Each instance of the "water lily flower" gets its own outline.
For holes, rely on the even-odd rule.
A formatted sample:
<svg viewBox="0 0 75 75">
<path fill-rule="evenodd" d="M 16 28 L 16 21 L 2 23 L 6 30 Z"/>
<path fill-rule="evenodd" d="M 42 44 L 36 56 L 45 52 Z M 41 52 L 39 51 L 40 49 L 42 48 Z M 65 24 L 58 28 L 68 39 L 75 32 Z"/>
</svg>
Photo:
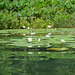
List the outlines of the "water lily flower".
<svg viewBox="0 0 75 75">
<path fill-rule="evenodd" d="M 25 36 L 27 34 L 22 34 Z"/>
<path fill-rule="evenodd" d="M 33 54 L 33 52 L 28 52 L 28 54 Z"/>
<path fill-rule="evenodd" d="M 67 52 L 61 52 L 62 54 Z"/>
<path fill-rule="evenodd" d="M 39 41 L 42 39 L 38 38 L 38 42 Z"/>
<path fill-rule="evenodd" d="M 38 54 L 41 54 L 41 52 L 38 52 Z"/>
<path fill-rule="evenodd" d="M 49 33 L 44 37 L 50 37 L 51 33 Z"/>
<path fill-rule="evenodd" d="M 28 42 L 31 42 L 32 40 L 32 38 L 28 38 Z"/>
<path fill-rule="evenodd" d="M 31 47 L 33 46 L 29 46 L 27 47 Z"/>
<path fill-rule="evenodd" d="M 49 25 L 48 24 L 48 28 L 51 28 L 53 26 Z"/>
<path fill-rule="evenodd" d="M 46 35 L 45 37 L 50 37 L 50 35 Z"/>
<path fill-rule="evenodd" d="M 61 39 L 61 42 L 65 42 L 65 40 L 63 39 Z"/>
<path fill-rule="evenodd" d="M 40 47 L 39 45 L 38 47 Z"/>
<path fill-rule="evenodd" d="M 48 33 L 48 35 L 51 35 L 51 33 Z"/>
<path fill-rule="evenodd" d="M 25 26 L 22 27 L 25 28 Z"/>
<path fill-rule="evenodd" d="M 26 28 L 29 29 L 29 27 Z"/>
<path fill-rule="evenodd" d="M 51 52 L 45 52 L 47 54 Z"/>
<path fill-rule="evenodd" d="M 47 47 L 50 47 L 51 46 L 49 42 L 47 45 Z"/>
<path fill-rule="evenodd" d="M 35 32 L 33 33 L 31 33 L 31 35 L 35 34 Z"/>
</svg>

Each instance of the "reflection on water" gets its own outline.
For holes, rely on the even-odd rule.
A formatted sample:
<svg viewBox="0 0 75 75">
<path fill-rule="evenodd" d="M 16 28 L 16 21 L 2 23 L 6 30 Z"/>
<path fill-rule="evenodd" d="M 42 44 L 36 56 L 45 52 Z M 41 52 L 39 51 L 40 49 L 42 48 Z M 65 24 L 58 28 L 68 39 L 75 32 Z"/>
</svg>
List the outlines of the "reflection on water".
<svg viewBox="0 0 75 75">
<path fill-rule="evenodd" d="M 51 75 L 49 74 L 54 75 L 75 75 L 75 59 L 53 59 L 37 61 L 37 57 L 35 56 L 33 56 L 34 59 L 35 57 L 35 61 L 30 60 L 32 57 L 26 56 L 20 57 L 16 55 L 15 57 L 14 54 L 12 55 L 11 56 L 11 52 L 9 52 L 10 54 L 5 54 L 7 53 L 2 54 L 1 52 L 0 57 L 1 57 L 0 60 L 0 75 Z"/>
<path fill-rule="evenodd" d="M 75 43 L 74 45 L 75 41 L 75 35 L 73 34 L 74 35 L 70 35 L 66 33 L 65 34 L 64 36 L 64 31 L 59 34 L 59 32 L 55 30 L 56 32 L 57 33 L 51 32 L 53 33 L 49 32 L 46 32 L 46 29 L 44 34 L 43 32 L 42 34 L 41 30 L 39 33 L 34 32 L 36 33 L 27 33 L 29 32 L 25 33 L 11 33 L 9 30 L 6 34 L 6 32 L 0 34 L 0 75 L 75 75 Z M 28 38 L 32 38 L 29 40 L 33 40 L 30 42 L 28 42 Z"/>
</svg>

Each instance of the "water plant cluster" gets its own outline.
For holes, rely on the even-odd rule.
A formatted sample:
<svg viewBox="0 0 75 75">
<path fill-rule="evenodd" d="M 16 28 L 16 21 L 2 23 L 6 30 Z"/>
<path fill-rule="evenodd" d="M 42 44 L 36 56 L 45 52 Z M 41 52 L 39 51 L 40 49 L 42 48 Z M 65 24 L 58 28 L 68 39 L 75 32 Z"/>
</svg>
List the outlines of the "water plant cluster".
<svg viewBox="0 0 75 75">
<path fill-rule="evenodd" d="M 7 29 L 9 30 L 1 30 L 0 32 L 1 38 L 0 39 L 0 43 L 7 43 L 7 45 L 14 46 L 12 45 L 22 47 L 28 48 L 26 47 L 31 48 L 36 48 L 36 51 L 38 47 L 39 48 L 44 47 L 46 49 L 47 47 L 47 50 L 53 50 L 57 51 L 68 50 L 70 48 L 75 48 L 75 43 L 74 45 L 75 39 L 74 40 L 75 34 L 75 29 L 74 28 L 70 29 L 66 28 L 64 29 L 61 28 L 57 29 L 46 29 L 48 30 L 44 29 L 36 29 L 32 31 L 33 30 L 23 29 L 18 30 L 17 28 L 17 30 L 13 29 L 15 30 L 9 29 L 11 30 Z M 65 31 L 65 35 L 64 33 Z"/>
<path fill-rule="evenodd" d="M 28 28 L 29 30 L 29 26 L 31 28 L 47 28 L 48 26 L 49 25 L 54 28 L 55 27 L 70 27 L 68 28 L 72 27 L 75 27 L 75 20 L 74 22 L 75 18 L 74 16 L 75 14 L 75 1 L 73 0 L 61 0 L 63 1 L 59 0 L 0 0 L 0 29 L 19 28 L 19 29 L 22 28 Z"/>
<path fill-rule="evenodd" d="M 12 58 L 12 60 L 18 60 L 33 61 L 38 61 L 49 60 L 51 58 L 61 58 L 74 59 L 75 57 L 75 29 L 73 28 L 70 29 L 66 28 L 59 28 L 55 29 L 36 29 L 32 31 L 32 30 L 27 29 L 23 29 L 17 30 L 19 29 L 14 29 L 0 30 L 0 49 L 1 53 L 0 54 L 3 56 L 0 59 L 5 59 Z M 20 60 L 20 57 L 24 57 L 22 58 Z M 16 58 L 13 58 L 14 57 Z"/>
</svg>

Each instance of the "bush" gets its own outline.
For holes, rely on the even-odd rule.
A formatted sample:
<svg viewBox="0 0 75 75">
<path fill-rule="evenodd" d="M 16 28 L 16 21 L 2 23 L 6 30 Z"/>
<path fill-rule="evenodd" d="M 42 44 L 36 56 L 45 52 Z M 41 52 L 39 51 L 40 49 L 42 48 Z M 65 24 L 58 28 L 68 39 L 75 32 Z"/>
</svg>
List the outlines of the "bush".
<svg viewBox="0 0 75 75">
<path fill-rule="evenodd" d="M 0 29 L 13 28 L 22 28 L 24 26 L 28 27 L 29 25 L 32 28 L 47 28 L 47 25 L 51 25 L 53 27 L 75 27 L 75 21 L 74 23 L 75 17 L 74 19 L 75 9 L 75 1 L 73 0 L 56 0 L 58 1 L 54 0 L 1 0 L 0 7 Z"/>
</svg>

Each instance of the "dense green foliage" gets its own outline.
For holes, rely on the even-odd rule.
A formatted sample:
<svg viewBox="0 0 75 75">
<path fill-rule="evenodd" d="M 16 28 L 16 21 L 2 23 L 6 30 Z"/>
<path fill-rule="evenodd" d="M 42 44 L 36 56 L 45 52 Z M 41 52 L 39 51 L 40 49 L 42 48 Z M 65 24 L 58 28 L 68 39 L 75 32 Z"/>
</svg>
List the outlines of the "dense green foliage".
<svg viewBox="0 0 75 75">
<path fill-rule="evenodd" d="M 75 9 L 75 1 L 73 0 L 0 0 L 0 29 L 13 28 L 22 28 L 23 26 L 34 28 L 47 28 L 48 25 L 51 25 L 53 27 L 75 27 L 75 16 L 74 18 L 75 12 L 74 13 Z"/>
</svg>

